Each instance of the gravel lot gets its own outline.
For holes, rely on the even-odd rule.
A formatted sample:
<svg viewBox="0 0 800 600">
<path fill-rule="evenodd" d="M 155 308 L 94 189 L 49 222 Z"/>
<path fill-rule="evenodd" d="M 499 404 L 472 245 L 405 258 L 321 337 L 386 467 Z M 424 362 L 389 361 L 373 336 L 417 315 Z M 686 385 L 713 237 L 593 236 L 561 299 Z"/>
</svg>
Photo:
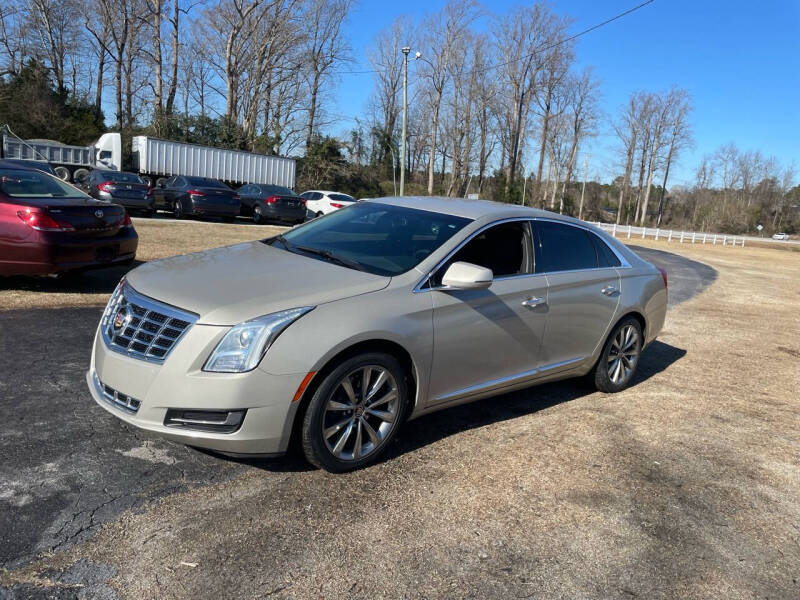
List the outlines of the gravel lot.
<svg viewBox="0 0 800 600">
<path fill-rule="evenodd" d="M 696 263 L 651 249 L 642 254 L 669 269 L 673 306 L 662 338 L 644 354 L 636 386 L 620 394 L 606 397 L 575 381 L 553 384 L 463 406 L 419 419 L 405 428 L 381 465 L 341 477 L 310 470 L 297 458 L 245 462 L 219 458 L 134 431 L 96 407 L 83 389 L 83 376 L 99 307 L 0 310 L 0 355 L 7 357 L 0 380 L 0 449 L 0 598 L 307 597 L 421 598 L 554 597 L 799 597 L 800 552 L 799 400 L 786 394 L 798 387 L 800 262 L 794 254 L 754 249 L 680 248 Z"/>
</svg>

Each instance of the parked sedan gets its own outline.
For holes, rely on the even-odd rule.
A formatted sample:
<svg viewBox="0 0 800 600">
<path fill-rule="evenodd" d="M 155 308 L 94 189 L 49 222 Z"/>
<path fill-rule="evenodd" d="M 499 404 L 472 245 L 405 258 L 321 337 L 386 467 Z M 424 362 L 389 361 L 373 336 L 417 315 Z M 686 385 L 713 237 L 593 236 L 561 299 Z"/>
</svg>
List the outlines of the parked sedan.
<svg viewBox="0 0 800 600">
<path fill-rule="evenodd" d="M 96 200 L 57 178 L 35 169 L 0 167 L 0 275 L 47 274 L 133 262 L 138 244 L 138 237 L 124 207 Z"/>
<path fill-rule="evenodd" d="M 300 197 L 306 200 L 307 211 L 316 217 L 319 217 L 342 208 L 349 206 L 356 202 L 355 198 L 346 194 L 328 191 L 311 190 L 300 194 Z"/>
<path fill-rule="evenodd" d="M 119 204 L 129 209 L 141 210 L 148 216 L 153 214 L 154 195 L 153 190 L 138 174 L 134 173 L 97 169 L 91 171 L 81 187 L 92 197 L 104 201 Z"/>
<path fill-rule="evenodd" d="M 375 461 L 405 421 L 450 406 L 554 380 L 590 374 L 598 390 L 617 393 L 632 382 L 643 349 L 660 334 L 667 307 L 667 275 L 603 232 L 575 219 L 521 206 L 447 198 L 405 197 L 361 202 L 272 238 L 148 263 L 130 272 L 111 297 L 97 330 L 87 382 L 96 402 L 130 424 L 188 444 L 233 453 L 279 454 L 286 451 L 293 433 L 311 464 L 339 473 Z"/>
<path fill-rule="evenodd" d="M 157 185 L 154 191 L 154 209 L 171 212 L 174 218 L 181 219 L 187 216 L 209 216 L 220 217 L 227 221 L 233 221 L 240 211 L 241 200 L 238 194 L 223 182 L 208 178 L 191 176 L 174 176 Z"/>
<path fill-rule="evenodd" d="M 51 164 L 45 161 L 14 159 L 0 159 L 0 168 L 13 168 L 36 169 L 57 177 L 57 175 Z"/>
<path fill-rule="evenodd" d="M 268 221 L 280 221 L 295 224 L 305 222 L 307 212 L 305 200 L 288 188 L 282 186 L 259 184 L 249 184 L 240 187 L 237 191 L 241 198 L 241 215 L 246 216 L 251 216 L 254 222 L 258 224 Z"/>
</svg>

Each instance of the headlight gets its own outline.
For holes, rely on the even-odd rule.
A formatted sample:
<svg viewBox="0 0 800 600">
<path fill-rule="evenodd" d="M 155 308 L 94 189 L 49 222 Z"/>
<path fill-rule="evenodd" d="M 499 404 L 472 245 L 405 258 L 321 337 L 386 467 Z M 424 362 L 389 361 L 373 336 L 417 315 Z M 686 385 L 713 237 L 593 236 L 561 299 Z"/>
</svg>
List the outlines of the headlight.
<svg viewBox="0 0 800 600">
<path fill-rule="evenodd" d="M 204 371 L 232 373 L 236 373 L 249 371 L 255 368 L 276 338 L 294 321 L 315 307 L 302 307 L 270 314 L 238 324 L 231 328 L 218 344 L 213 352 L 203 367 Z"/>
</svg>

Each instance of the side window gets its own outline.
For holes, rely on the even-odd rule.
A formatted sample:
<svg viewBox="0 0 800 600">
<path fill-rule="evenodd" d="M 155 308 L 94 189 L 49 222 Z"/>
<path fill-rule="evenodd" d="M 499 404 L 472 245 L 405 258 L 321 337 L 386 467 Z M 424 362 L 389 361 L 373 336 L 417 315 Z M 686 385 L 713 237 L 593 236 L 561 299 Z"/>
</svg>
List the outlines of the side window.
<svg viewBox="0 0 800 600">
<path fill-rule="evenodd" d="M 599 267 L 604 268 L 621 266 L 621 262 L 614 252 L 609 247 L 607 243 L 594 233 L 588 233 L 596 249 Z"/>
<path fill-rule="evenodd" d="M 242 195 L 252 195 L 254 192 L 254 186 L 250 185 L 245 185 L 238 190 L 238 193 Z"/>
<path fill-rule="evenodd" d="M 539 220 L 536 224 L 535 257 L 537 273 L 544 272 L 554 272 L 598 268 L 597 253 L 588 233 L 584 229 L 566 224 Z"/>
<path fill-rule="evenodd" d="M 432 287 L 441 286 L 441 280 L 448 267 L 455 262 L 467 262 L 491 269 L 495 278 L 526 274 L 532 272 L 532 260 L 530 248 L 530 229 L 527 221 L 518 221 L 500 224 L 489 228 L 474 237 L 451 257 L 436 273 L 431 280 Z"/>
</svg>

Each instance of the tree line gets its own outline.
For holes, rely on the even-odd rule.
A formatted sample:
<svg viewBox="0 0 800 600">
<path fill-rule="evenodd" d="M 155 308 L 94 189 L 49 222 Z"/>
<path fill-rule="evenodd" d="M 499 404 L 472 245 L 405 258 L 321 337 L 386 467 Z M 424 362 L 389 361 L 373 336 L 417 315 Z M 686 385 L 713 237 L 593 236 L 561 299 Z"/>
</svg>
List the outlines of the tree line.
<svg viewBox="0 0 800 600">
<path fill-rule="evenodd" d="M 354 0 L 28 0 L 7 0 L 0 8 L 0 117 L 28 137 L 49 137 L 73 143 L 83 129 L 90 142 L 103 127 L 198 143 L 299 157 L 299 185 L 334 186 L 363 195 L 390 193 L 399 166 L 402 100 L 402 47 L 410 46 L 408 140 L 405 161 L 409 193 L 480 196 L 621 223 L 657 225 L 677 222 L 705 229 L 751 230 L 758 221 L 768 228 L 800 229 L 794 168 L 754 151 L 742 152 L 730 143 L 701 161 L 693 187 L 670 187 L 669 177 L 685 150 L 693 146 L 691 97 L 677 85 L 665 91 L 636 91 L 615 116 L 602 113 L 601 83 L 591 68 L 579 68 L 570 19 L 544 3 L 520 6 L 496 15 L 472 0 L 451 1 L 418 23 L 402 16 L 375 33 L 367 53 L 372 84 L 367 109 L 344 128 L 331 99 L 342 74 L 357 69 L 345 28 Z M 616 154 L 607 185 L 584 183 L 590 139 L 600 134 L 613 134 Z M 26 98 L 34 86 L 45 87 L 35 102 Z"/>
</svg>

